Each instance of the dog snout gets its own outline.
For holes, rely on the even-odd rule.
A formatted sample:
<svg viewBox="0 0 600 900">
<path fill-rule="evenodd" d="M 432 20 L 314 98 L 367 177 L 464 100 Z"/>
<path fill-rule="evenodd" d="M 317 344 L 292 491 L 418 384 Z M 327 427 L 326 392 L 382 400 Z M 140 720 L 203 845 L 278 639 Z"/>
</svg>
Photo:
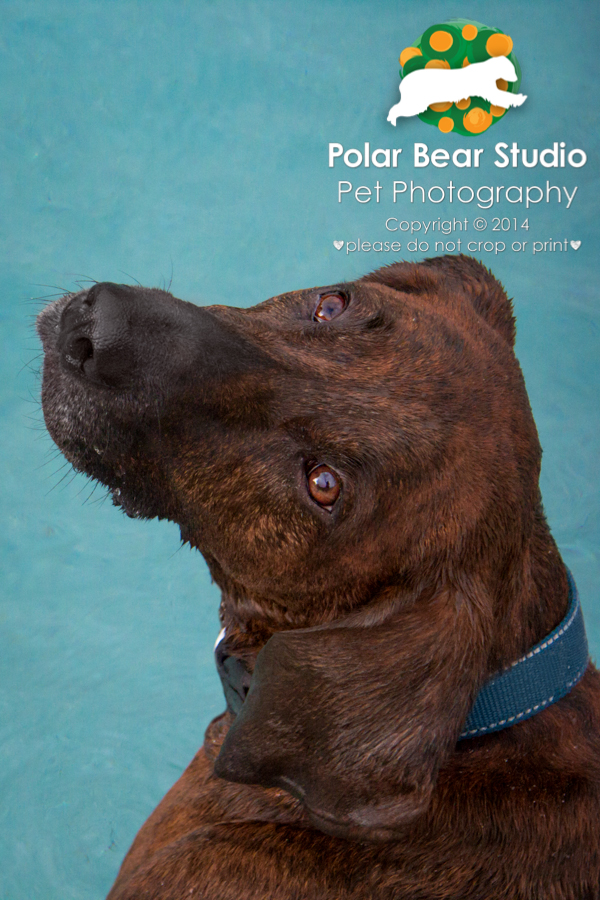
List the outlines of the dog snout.
<svg viewBox="0 0 600 900">
<path fill-rule="evenodd" d="M 57 329 L 56 347 L 63 370 L 86 383 L 119 391 L 158 390 L 162 393 L 198 385 L 198 379 L 206 384 L 245 374 L 268 365 L 267 357 L 238 328 L 223 320 L 224 313 L 218 314 L 216 308 L 204 308 L 178 299 L 163 291 L 105 282 L 94 285 L 87 293 L 75 295 L 62 310 Z M 45 327 L 42 320 L 40 331 L 43 337 Z M 237 311 L 227 307 L 229 314 Z"/>
<path fill-rule="evenodd" d="M 92 287 L 86 294 L 75 296 L 62 312 L 57 346 L 63 366 L 69 371 L 90 381 L 113 387 L 123 386 L 131 377 L 135 366 L 135 358 L 131 325 L 131 313 L 135 301 L 131 289 L 126 286 L 109 283 L 100 283 Z"/>
</svg>

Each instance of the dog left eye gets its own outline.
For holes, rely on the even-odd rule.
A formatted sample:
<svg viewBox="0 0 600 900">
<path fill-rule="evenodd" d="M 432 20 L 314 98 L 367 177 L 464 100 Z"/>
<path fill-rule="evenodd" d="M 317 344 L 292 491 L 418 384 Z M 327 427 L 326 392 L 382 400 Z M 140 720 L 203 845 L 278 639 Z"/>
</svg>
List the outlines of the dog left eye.
<svg viewBox="0 0 600 900">
<path fill-rule="evenodd" d="M 314 319 L 317 321 L 330 321 L 342 313 L 346 306 L 346 299 L 341 293 L 328 293 L 321 296 L 319 303 L 314 313 Z"/>
<path fill-rule="evenodd" d="M 313 500 L 327 509 L 331 509 L 339 496 L 341 489 L 341 482 L 339 476 L 329 467 L 325 465 L 319 465 L 311 470 L 308 475 L 308 491 Z"/>
</svg>

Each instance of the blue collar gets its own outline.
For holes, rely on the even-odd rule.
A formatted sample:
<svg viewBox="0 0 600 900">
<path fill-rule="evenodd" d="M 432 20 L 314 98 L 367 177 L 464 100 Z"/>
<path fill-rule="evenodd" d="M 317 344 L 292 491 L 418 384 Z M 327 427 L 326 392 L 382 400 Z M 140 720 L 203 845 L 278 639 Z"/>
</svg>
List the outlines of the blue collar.
<svg viewBox="0 0 600 900">
<path fill-rule="evenodd" d="M 582 611 L 576 586 L 571 573 L 567 570 L 569 585 L 569 605 L 565 618 L 551 633 L 517 661 L 485 683 L 478 694 L 459 739 L 471 738 L 503 729 L 529 718 L 565 696 L 582 677 L 588 665 L 589 653 Z"/>
<path fill-rule="evenodd" d="M 583 618 L 577 590 L 571 574 L 567 569 L 569 584 L 569 606 L 565 618 L 549 635 L 518 660 L 484 684 L 477 696 L 459 740 L 471 738 L 507 728 L 534 715 L 565 696 L 582 677 L 589 662 L 588 647 Z M 215 644 L 215 657 L 229 711 L 236 715 L 241 709 L 251 682 L 251 675 L 244 662 L 228 652 L 224 628 Z"/>
</svg>

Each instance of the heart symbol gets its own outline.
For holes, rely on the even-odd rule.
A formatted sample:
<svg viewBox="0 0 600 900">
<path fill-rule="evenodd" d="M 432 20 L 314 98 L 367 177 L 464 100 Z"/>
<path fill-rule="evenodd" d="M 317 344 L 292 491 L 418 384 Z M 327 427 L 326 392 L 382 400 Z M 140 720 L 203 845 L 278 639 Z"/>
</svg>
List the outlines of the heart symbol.
<svg viewBox="0 0 600 900">
<path fill-rule="evenodd" d="M 577 241 L 570 241 L 570 245 L 574 250 L 578 250 L 581 245 L 581 241 L 579 240 Z"/>
<path fill-rule="evenodd" d="M 338 250 L 341 250 L 344 244 L 344 241 L 334 240 L 333 243 L 334 247 Z"/>
</svg>

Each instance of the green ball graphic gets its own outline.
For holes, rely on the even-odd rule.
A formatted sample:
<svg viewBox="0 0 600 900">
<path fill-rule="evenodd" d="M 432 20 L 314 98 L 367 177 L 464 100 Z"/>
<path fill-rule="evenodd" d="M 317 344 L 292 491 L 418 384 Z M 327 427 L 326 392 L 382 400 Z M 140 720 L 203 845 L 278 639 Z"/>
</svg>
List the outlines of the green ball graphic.
<svg viewBox="0 0 600 900">
<path fill-rule="evenodd" d="M 401 78 L 418 69 L 427 68 L 456 69 L 497 56 L 506 56 L 514 65 L 517 76 L 516 82 L 497 81 L 498 89 L 517 94 L 521 81 L 521 69 L 514 53 L 512 39 L 500 29 L 491 27 L 470 19 L 457 18 L 430 26 L 411 46 L 405 48 L 400 55 L 400 74 Z M 424 112 L 419 114 L 420 119 L 428 124 L 435 126 L 444 133 L 455 132 L 465 136 L 481 134 L 506 114 L 507 110 L 500 106 L 495 106 L 480 97 L 471 96 L 454 103 L 434 103 Z"/>
</svg>

